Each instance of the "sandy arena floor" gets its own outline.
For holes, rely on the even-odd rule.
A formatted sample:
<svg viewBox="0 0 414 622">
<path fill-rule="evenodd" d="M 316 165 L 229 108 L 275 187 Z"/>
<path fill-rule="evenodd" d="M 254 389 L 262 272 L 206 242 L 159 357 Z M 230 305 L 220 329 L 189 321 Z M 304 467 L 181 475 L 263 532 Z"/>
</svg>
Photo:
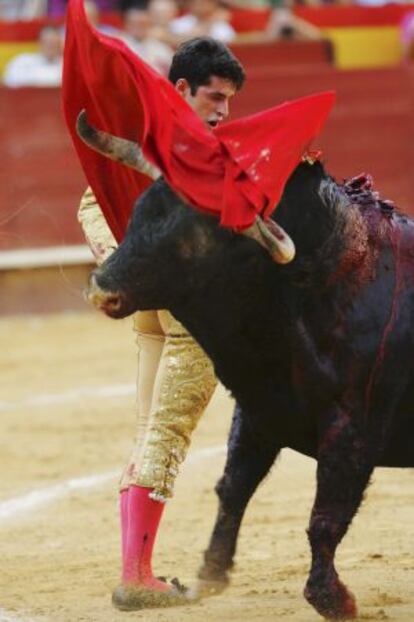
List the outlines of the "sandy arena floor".
<svg viewBox="0 0 414 622">
<path fill-rule="evenodd" d="M 119 553 L 116 478 L 129 451 L 134 422 L 134 398 L 135 350 L 129 321 L 113 322 L 96 313 L 88 313 L 1 320 L 0 399 L 0 530 L 1 552 L 0 585 L 0 621 L 109 622 L 140 620 L 147 622 L 235 622 L 259 621 L 314 622 L 321 619 L 306 603 L 301 595 L 310 560 L 305 531 L 314 493 L 315 462 L 289 451 L 283 452 L 277 466 L 254 498 L 243 525 L 232 586 L 223 594 L 190 607 L 125 614 L 111 609 L 110 594 L 119 576 Z M 367 499 L 340 549 L 336 562 L 343 578 L 357 596 L 362 620 L 414 621 L 414 474 L 412 470 L 377 470 Z M 221 471 L 224 458 L 223 448 L 230 420 L 231 402 L 222 389 L 218 391 L 199 427 L 188 462 L 179 479 L 174 500 L 168 504 L 156 551 L 155 569 L 158 574 L 177 576 L 188 584 L 195 575 L 215 517 L 216 501 L 212 488 Z"/>
</svg>

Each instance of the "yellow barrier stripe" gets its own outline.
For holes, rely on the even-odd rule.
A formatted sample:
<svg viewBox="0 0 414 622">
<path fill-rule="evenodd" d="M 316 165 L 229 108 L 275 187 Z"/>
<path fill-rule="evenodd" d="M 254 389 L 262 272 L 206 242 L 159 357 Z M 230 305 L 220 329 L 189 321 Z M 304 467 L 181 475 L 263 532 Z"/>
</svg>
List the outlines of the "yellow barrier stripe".
<svg viewBox="0 0 414 622">
<path fill-rule="evenodd" d="M 352 27 L 330 28 L 323 29 L 324 34 L 333 42 L 335 55 L 335 66 L 340 69 L 349 69 L 383 67 L 399 64 L 402 59 L 402 49 L 399 28 L 395 26 L 365 27 Z"/>
<path fill-rule="evenodd" d="M 10 60 L 15 56 L 22 53 L 30 52 L 34 52 L 38 50 L 38 46 L 37 42 L 8 42 L 6 43 L 0 43 L 0 75 L 3 75 L 5 67 Z"/>
</svg>

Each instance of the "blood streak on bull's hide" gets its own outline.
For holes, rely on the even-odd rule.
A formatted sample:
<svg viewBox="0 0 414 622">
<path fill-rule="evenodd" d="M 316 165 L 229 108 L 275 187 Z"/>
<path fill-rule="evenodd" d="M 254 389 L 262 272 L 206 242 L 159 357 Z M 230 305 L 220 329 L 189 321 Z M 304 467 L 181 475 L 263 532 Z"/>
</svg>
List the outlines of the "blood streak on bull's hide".
<svg viewBox="0 0 414 622">
<path fill-rule="evenodd" d="M 364 419 L 368 419 L 375 384 L 379 381 L 386 353 L 386 347 L 398 317 L 400 296 L 407 271 L 403 268 L 404 254 L 401 249 L 402 241 L 402 230 L 398 221 L 393 218 L 394 208 L 392 202 L 381 200 L 378 192 L 373 191 L 373 180 L 370 175 L 362 174 L 346 182 L 343 187 L 344 193 L 351 201 L 344 236 L 347 242 L 336 270 L 327 281 L 330 286 L 343 281 L 347 274 L 352 272 L 355 278 L 348 282 L 350 291 L 354 297 L 362 287 L 375 279 L 378 266 L 378 260 L 381 249 L 390 240 L 395 269 L 395 279 L 388 321 L 385 323 L 378 345 L 377 353 L 369 375 L 365 391 Z M 345 332 L 344 316 L 338 316 L 335 332 Z M 414 247 L 414 229 L 411 241 L 405 243 L 405 247 Z M 381 210 L 377 209 L 379 203 Z"/>
<path fill-rule="evenodd" d="M 402 268 L 402 262 L 400 248 L 401 248 L 402 232 L 398 223 L 392 222 L 388 222 L 388 231 L 394 258 L 395 272 L 395 281 L 390 312 L 389 319 L 384 329 L 376 356 L 367 385 L 365 396 L 365 419 L 367 420 L 369 414 L 371 398 L 374 386 L 378 379 L 384 360 L 387 341 L 390 337 L 398 316 L 399 308 L 399 300 L 402 289 L 404 275 Z"/>
</svg>

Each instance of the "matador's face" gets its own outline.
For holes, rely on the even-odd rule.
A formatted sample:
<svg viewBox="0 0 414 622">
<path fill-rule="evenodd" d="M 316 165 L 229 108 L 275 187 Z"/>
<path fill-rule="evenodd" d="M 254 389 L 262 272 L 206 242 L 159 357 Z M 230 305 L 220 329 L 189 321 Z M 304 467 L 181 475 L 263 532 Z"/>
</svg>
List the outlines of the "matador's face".
<svg viewBox="0 0 414 622">
<path fill-rule="evenodd" d="M 208 127 L 213 128 L 228 117 L 229 113 L 229 105 L 231 100 L 237 91 L 236 86 L 229 80 L 212 75 L 208 84 L 199 86 L 193 96 L 190 86 L 186 79 L 179 79 L 175 86 L 177 90 L 183 97 L 195 112 Z"/>
</svg>

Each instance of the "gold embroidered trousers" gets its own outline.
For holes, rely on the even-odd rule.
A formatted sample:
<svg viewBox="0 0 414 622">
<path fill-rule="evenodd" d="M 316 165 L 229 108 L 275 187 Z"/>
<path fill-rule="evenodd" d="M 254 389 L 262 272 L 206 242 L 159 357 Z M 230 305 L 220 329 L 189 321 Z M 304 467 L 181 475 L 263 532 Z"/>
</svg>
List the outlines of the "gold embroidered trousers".
<svg viewBox="0 0 414 622">
<path fill-rule="evenodd" d="M 167 310 L 139 312 L 134 315 L 134 326 L 138 350 L 137 401 L 137 427 L 133 449 L 119 485 L 123 490 L 132 484 L 153 488 L 152 496 L 160 501 L 172 496 L 174 484 L 180 465 L 186 457 L 192 434 L 217 385 L 212 364 L 202 349 L 183 326 Z M 114 246 L 114 239 L 107 226 L 101 211 L 90 191 L 86 192 L 81 202 L 79 217 L 87 240 L 99 264 L 110 254 Z"/>
<path fill-rule="evenodd" d="M 180 464 L 185 459 L 190 443 L 192 434 L 215 389 L 216 381 L 212 364 L 201 348 L 182 325 L 167 311 L 138 312 L 134 318 L 134 326 L 137 333 L 138 358 L 137 401 L 137 431 L 134 446 L 126 469 L 121 480 L 121 489 L 133 484 L 154 488 L 153 497 L 161 499 L 172 496 L 174 483 Z"/>
</svg>

